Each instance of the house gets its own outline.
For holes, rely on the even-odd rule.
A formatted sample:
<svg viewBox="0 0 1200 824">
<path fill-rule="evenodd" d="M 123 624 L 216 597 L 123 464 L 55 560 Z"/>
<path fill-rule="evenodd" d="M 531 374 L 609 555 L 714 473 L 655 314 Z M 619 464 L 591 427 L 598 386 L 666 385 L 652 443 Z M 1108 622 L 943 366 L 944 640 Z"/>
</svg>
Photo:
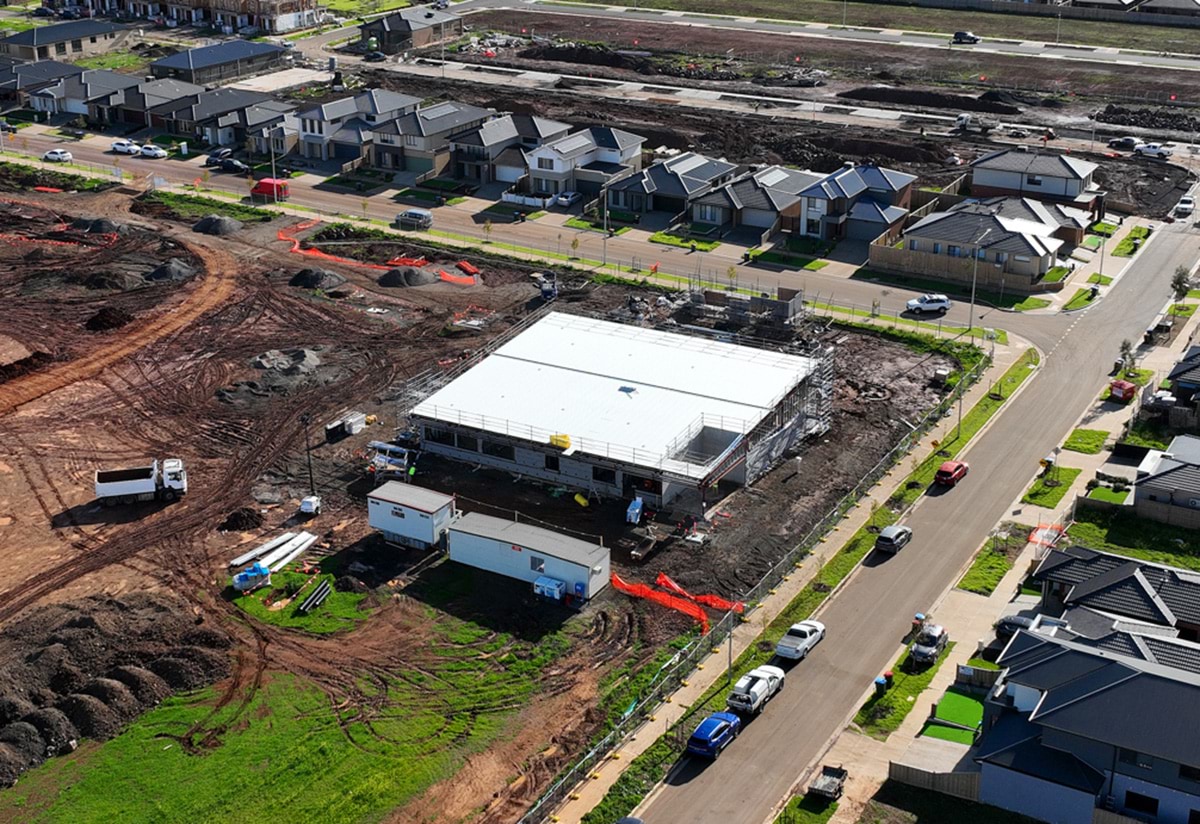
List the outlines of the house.
<svg viewBox="0 0 1200 824">
<path fill-rule="evenodd" d="M 861 166 L 848 162 L 842 167 L 812 183 L 800 193 L 800 211 L 798 217 L 783 221 L 782 228 L 795 234 L 826 240 L 873 240 L 885 233 L 896 234 L 907 213 L 915 176 L 875 166 Z"/>
<path fill-rule="evenodd" d="M 145 126 L 149 124 L 149 109 L 204 92 L 204 87 L 176 80 L 166 79 L 139 80 L 135 85 L 115 90 L 106 95 L 94 99 L 88 103 L 88 114 L 91 121 L 98 124 L 127 124 L 131 126 Z"/>
<path fill-rule="evenodd" d="M 606 189 L 609 207 L 639 214 L 652 211 L 667 212 L 674 215 L 687 212 L 695 199 L 731 179 L 738 169 L 737 165 L 693 152 L 686 152 L 676 156 L 660 160 L 647 167 L 609 183 Z"/>
<path fill-rule="evenodd" d="M 233 88 L 219 88 L 190 95 L 155 106 L 148 111 L 151 126 L 185 138 L 195 138 L 211 144 L 218 144 L 218 121 L 222 116 L 237 112 L 250 106 L 275 103 L 268 94 Z"/>
<path fill-rule="evenodd" d="M 124 46 L 132 31 L 114 23 L 97 19 L 82 19 L 45 26 L 38 26 L 11 35 L 0 40 L 0 54 L 31 61 L 66 59 L 75 59 L 103 53 Z"/>
<path fill-rule="evenodd" d="M 1200 814 L 1200 751 L 1196 746 L 1195 717 L 1200 698 L 1200 645 L 1174 642 L 1168 660 L 1150 660 L 1140 655 L 1104 649 L 1053 634 L 1020 631 L 1010 641 L 997 660 L 1002 673 L 985 700 L 981 734 L 971 756 L 980 767 L 978 801 L 1007 810 L 1060 824 L 1092 824 L 1101 808 L 1132 818 L 1164 824 L 1194 824 Z"/>
<path fill-rule="evenodd" d="M 1170 382 L 1172 394 L 1182 403 L 1195 402 L 1200 391 L 1200 346 L 1191 346 L 1173 367 L 1167 378 Z"/>
<path fill-rule="evenodd" d="M 246 146 L 248 141 L 255 136 L 263 137 L 277 126 L 284 129 L 282 136 L 286 142 L 286 125 L 289 121 L 296 128 L 295 106 L 288 102 L 269 99 L 250 105 L 201 119 L 197 124 L 200 135 L 206 143 L 223 146 Z"/>
<path fill-rule="evenodd" d="M 52 115 L 66 114 L 89 115 L 89 106 L 96 100 L 104 99 L 117 92 L 139 85 L 140 81 L 137 77 L 105 70 L 88 70 L 77 74 L 70 74 L 42 87 L 29 95 L 30 105 L 35 109 Z"/>
<path fill-rule="evenodd" d="M 463 35 L 462 18 L 455 14 L 434 9 L 429 6 L 415 6 L 403 9 L 360 26 L 360 46 L 367 51 L 380 51 L 389 55 L 447 40 L 454 40 Z"/>
<path fill-rule="evenodd" d="M 485 122 L 478 126 L 450 137 L 453 173 L 455 177 L 484 184 L 496 181 L 515 182 L 527 173 L 524 151 L 565 136 L 570 130 L 570 125 L 527 114 L 507 114 Z"/>
<path fill-rule="evenodd" d="M 179 15 L 176 19 L 183 21 L 191 17 L 193 22 L 207 10 L 211 15 L 212 22 L 229 34 L 251 28 L 258 31 L 277 34 L 318 24 L 319 3 L 315 0 L 168 0 L 167 11 L 178 10 Z M 124 0 L 131 3 L 137 0 Z"/>
<path fill-rule="evenodd" d="M 75 65 L 49 60 L 44 60 L 32 63 L 17 63 L 0 68 L 0 100 L 25 106 L 31 93 L 45 86 L 53 84 L 63 77 L 80 74 L 85 70 Z"/>
<path fill-rule="evenodd" d="M 1200 437 L 1189 435 L 1177 435 L 1165 451 L 1151 450 L 1139 465 L 1134 486 L 1133 505 L 1137 515 L 1179 526 L 1200 527 Z"/>
<path fill-rule="evenodd" d="M 300 152 L 302 156 L 324 160 L 336 158 L 350 160 L 362 157 L 373 138 L 372 131 L 375 127 L 416 110 L 421 101 L 415 97 L 378 89 L 347 97 L 302 111 L 298 114 Z"/>
<path fill-rule="evenodd" d="M 730 228 L 741 226 L 765 229 L 777 228 L 785 216 L 798 222 L 800 213 L 800 192 L 824 177 L 817 173 L 800 171 L 778 166 L 770 166 L 742 175 L 697 198 L 692 205 L 692 222 Z"/>
<path fill-rule="evenodd" d="M 1117 11 L 1127 11 L 1132 9 L 1139 4 L 1139 0 L 1073 0 L 1072 7 L 1079 8 L 1090 8 Z"/>
<path fill-rule="evenodd" d="M 374 142 L 371 151 L 372 165 L 386 169 L 420 172 L 434 171 L 440 175 L 449 165 L 451 156 L 450 147 L 451 136 L 478 126 L 493 117 L 495 111 L 453 101 L 445 101 L 411 111 L 373 130 Z"/>
<path fill-rule="evenodd" d="M 1104 193 L 1094 188 L 1093 176 L 1099 165 L 1069 155 L 1035 151 L 1021 147 L 1017 149 L 995 151 L 972 162 L 970 191 L 973 196 L 981 198 L 1004 195 L 1068 202 L 1079 208 L 1091 211 L 1099 207 Z"/>
<path fill-rule="evenodd" d="M 285 67 L 291 61 L 287 49 L 269 43 L 243 40 L 231 40 L 211 45 L 187 50 L 153 62 L 148 67 L 155 78 L 172 78 L 203 85 L 211 85 L 220 82 Z"/>
<path fill-rule="evenodd" d="M 1002 217 L 1022 219 L 1057 227 L 1052 235 L 1072 246 L 1079 245 L 1083 240 L 1087 229 L 1092 223 L 1092 217 L 1088 212 L 1060 203 L 1041 201 L 1032 198 L 1002 197 L 994 197 L 977 202 Z"/>
<path fill-rule="evenodd" d="M 1155 14 L 1185 16 L 1195 16 L 1200 15 L 1200 3 L 1195 0 L 1148 0 L 1139 6 L 1137 10 L 1144 13 Z"/>
<path fill-rule="evenodd" d="M 640 169 L 643 137 L 613 127 L 592 127 L 547 143 L 542 146 L 525 152 L 527 166 L 529 170 L 529 191 L 542 195 L 554 195 L 562 192 L 577 191 L 590 196 L 598 195 L 603 187 L 614 178 Z"/>
<path fill-rule="evenodd" d="M 250 142 L 254 153 L 264 155 L 274 155 L 277 159 L 285 156 L 298 148 L 299 144 L 300 122 L 295 112 L 286 112 L 280 120 L 255 126 L 247 126 L 245 130 L 246 140 Z"/>
</svg>

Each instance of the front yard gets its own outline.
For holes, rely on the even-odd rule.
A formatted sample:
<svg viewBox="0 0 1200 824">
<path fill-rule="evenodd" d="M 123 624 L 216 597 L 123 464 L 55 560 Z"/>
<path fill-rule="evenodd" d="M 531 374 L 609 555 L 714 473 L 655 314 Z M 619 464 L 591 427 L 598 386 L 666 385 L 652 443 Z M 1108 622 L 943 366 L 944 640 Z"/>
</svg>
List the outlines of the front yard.
<svg viewBox="0 0 1200 824">
<path fill-rule="evenodd" d="M 704 252 L 709 252 L 720 246 L 720 242 L 686 237 L 667 231 L 659 231 L 649 237 L 650 242 Z"/>
<path fill-rule="evenodd" d="M 1082 471 L 1078 469 L 1063 467 L 1053 467 L 1045 474 L 1037 479 L 1027 492 L 1023 496 L 1020 502 L 1048 509 L 1053 509 L 1057 507 Z"/>
<path fill-rule="evenodd" d="M 1130 257 L 1134 255 L 1149 236 L 1151 231 L 1145 227 L 1138 226 L 1132 228 L 1128 234 L 1122 239 L 1112 251 L 1112 255 L 1116 257 Z"/>
<path fill-rule="evenodd" d="M 1078 506 L 1074 522 L 1067 530 L 1072 543 L 1098 550 L 1110 552 L 1153 563 L 1164 564 L 1200 571 L 1200 531 L 1171 525 L 1139 517 L 1127 508 L 1107 512 Z"/>
<path fill-rule="evenodd" d="M 918 697 L 928 686 L 955 644 L 950 642 L 935 663 L 928 667 L 909 672 L 907 662 L 909 650 L 905 650 L 892 669 L 894 676 L 894 685 L 882 694 L 872 695 L 855 716 L 854 723 L 864 732 L 883 741 L 899 727 L 912 709 L 916 706 Z"/>
<path fill-rule="evenodd" d="M 1063 444 L 1064 449 L 1085 454 L 1097 454 L 1102 451 L 1109 435 L 1108 431 L 1078 428 L 1074 430 Z"/>
</svg>

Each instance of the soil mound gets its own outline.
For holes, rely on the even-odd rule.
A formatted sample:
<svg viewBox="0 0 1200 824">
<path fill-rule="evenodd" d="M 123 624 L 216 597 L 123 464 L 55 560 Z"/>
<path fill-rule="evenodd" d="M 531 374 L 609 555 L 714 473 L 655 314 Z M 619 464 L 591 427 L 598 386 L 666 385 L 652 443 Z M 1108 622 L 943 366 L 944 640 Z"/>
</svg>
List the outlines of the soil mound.
<svg viewBox="0 0 1200 824">
<path fill-rule="evenodd" d="M 77 745 L 79 734 L 76 728 L 62 711 L 53 707 L 46 707 L 34 711 L 25 716 L 22 720 L 36 728 L 44 744 L 46 754 L 51 756 L 73 751 Z"/>
<path fill-rule="evenodd" d="M 842 98 L 875 102 L 890 103 L 907 106 L 955 109 L 965 111 L 1010 115 L 1020 113 L 1020 109 L 1012 105 L 988 99 L 957 95 L 918 89 L 902 89 L 886 86 L 872 86 L 840 92 L 837 96 Z"/>
<path fill-rule="evenodd" d="M 180 282 L 191 278 L 195 273 L 194 268 L 186 262 L 178 258 L 173 257 L 161 264 L 146 275 L 144 279 L 154 282 Z"/>
<path fill-rule="evenodd" d="M 83 736 L 99 740 L 106 740 L 114 736 L 120 729 L 122 725 L 116 713 L 95 696 L 81 693 L 74 693 L 59 702 L 57 706 Z"/>
<path fill-rule="evenodd" d="M 313 373 L 321 363 L 320 359 L 314 351 L 307 349 L 292 349 L 290 350 L 270 350 L 258 356 L 252 360 L 252 365 L 260 369 L 273 371 L 281 375 L 290 376 L 308 375 Z"/>
<path fill-rule="evenodd" d="M 116 680 L 105 678 L 97 678 L 90 681 L 79 692 L 98 698 L 124 722 L 137 716 L 143 708 L 140 703 L 126 685 Z"/>
<path fill-rule="evenodd" d="M 1172 130 L 1184 132 L 1194 132 L 1200 129 L 1200 119 L 1176 109 L 1129 108 L 1113 104 L 1109 105 L 1095 116 L 1099 122 L 1158 130 Z"/>
<path fill-rule="evenodd" d="M 141 667 L 133 666 L 120 666 L 111 671 L 109 675 L 112 679 L 124 683 L 142 705 L 147 707 L 156 705 L 171 694 L 171 689 L 163 679 L 154 673 Z"/>
<path fill-rule="evenodd" d="M 335 288 L 345 283 L 345 278 L 335 273 L 318 268 L 305 268 L 296 273 L 289 282 L 290 286 L 308 289 L 322 289 L 327 290 Z"/>
<path fill-rule="evenodd" d="M 225 216 L 215 215 L 210 215 L 203 218 L 192 226 L 194 232 L 219 236 L 230 235 L 240 230 L 245 226 L 242 222 Z"/>
<path fill-rule="evenodd" d="M 21 773 L 31 765 L 24 756 L 8 744 L 0 743 L 0 788 L 6 788 L 15 784 Z"/>
<path fill-rule="evenodd" d="M 368 588 L 365 583 L 354 577 L 349 575 L 343 575 L 335 580 L 334 585 L 334 589 L 339 592 L 363 593 L 367 592 Z"/>
<path fill-rule="evenodd" d="M 26 768 L 38 765 L 45 759 L 46 751 L 46 745 L 37 728 L 27 721 L 19 721 L 0 728 L 0 744 L 6 745 L 24 761 Z"/>
<path fill-rule="evenodd" d="M 34 705 L 23 697 L 13 695 L 0 696 L 0 727 L 14 722 L 34 709 Z"/>
<path fill-rule="evenodd" d="M 233 511 L 218 528 L 221 531 L 244 531 L 259 528 L 263 522 L 263 517 L 258 511 L 248 507 L 243 507 Z"/>
<path fill-rule="evenodd" d="M 134 318 L 132 314 L 118 307 L 106 306 L 88 319 L 84 324 L 87 331 L 105 331 L 120 328 L 131 322 Z"/>
<path fill-rule="evenodd" d="M 199 665 L 191 661 L 173 657 L 164 657 L 150 663 L 149 669 L 164 680 L 172 690 L 185 690 L 198 688 L 205 683 L 203 671 Z"/>
<path fill-rule="evenodd" d="M 98 290 L 128 291 L 144 285 L 146 279 L 127 272 L 96 272 L 85 279 L 83 284 L 87 289 Z"/>
<path fill-rule="evenodd" d="M 118 233 L 126 230 L 125 226 L 107 218 L 98 218 L 80 217 L 72 222 L 71 228 L 89 233 L 96 233 L 107 234 Z"/>
<path fill-rule="evenodd" d="M 435 284 L 437 280 L 433 274 L 411 267 L 402 267 L 389 270 L 378 280 L 379 286 L 404 288 Z"/>
</svg>

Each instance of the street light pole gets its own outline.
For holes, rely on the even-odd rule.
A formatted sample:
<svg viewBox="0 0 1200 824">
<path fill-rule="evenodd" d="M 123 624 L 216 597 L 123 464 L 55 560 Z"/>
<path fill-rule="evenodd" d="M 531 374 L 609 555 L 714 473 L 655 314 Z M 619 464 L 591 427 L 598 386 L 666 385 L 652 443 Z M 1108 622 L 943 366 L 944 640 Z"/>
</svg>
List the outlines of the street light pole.
<svg viewBox="0 0 1200 824">
<path fill-rule="evenodd" d="M 275 156 L 274 143 L 274 137 L 275 133 L 279 127 L 277 126 L 268 130 L 268 142 L 270 155 L 271 173 L 272 180 L 277 180 Z M 278 185 L 273 183 L 272 187 L 274 203 L 278 206 Z"/>
<path fill-rule="evenodd" d="M 600 194 L 602 209 L 602 224 L 603 228 L 602 249 L 602 265 L 606 265 L 607 261 L 607 242 L 609 234 L 608 214 L 607 205 L 607 187 L 602 187 Z"/>
</svg>

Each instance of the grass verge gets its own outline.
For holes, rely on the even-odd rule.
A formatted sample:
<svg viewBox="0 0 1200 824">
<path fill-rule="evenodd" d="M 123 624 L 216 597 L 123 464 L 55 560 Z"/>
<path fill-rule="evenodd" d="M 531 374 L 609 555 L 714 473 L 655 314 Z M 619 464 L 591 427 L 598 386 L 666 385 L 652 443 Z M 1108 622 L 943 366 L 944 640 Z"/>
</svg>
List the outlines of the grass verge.
<svg viewBox="0 0 1200 824">
<path fill-rule="evenodd" d="M 757 251 L 751 250 L 751 262 L 764 263 L 812 271 L 818 270 L 828 265 L 828 261 L 803 255 L 777 251 Z"/>
<path fill-rule="evenodd" d="M 1042 281 L 1046 283 L 1054 283 L 1061 282 L 1071 272 L 1066 266 L 1054 266 L 1043 276 Z"/>
<path fill-rule="evenodd" d="M 1126 370 L 1121 374 L 1121 378 L 1142 387 L 1147 386 L 1154 377 L 1154 370 L 1148 369 L 1140 369 L 1136 368 Z"/>
<path fill-rule="evenodd" d="M 900 726 L 909 713 L 917 704 L 917 697 L 927 688 L 940 667 L 956 644 L 950 642 L 932 665 L 914 672 L 906 671 L 904 665 L 909 655 L 908 648 L 903 652 L 892 669 L 894 673 L 894 685 L 883 694 L 872 695 L 854 717 L 854 723 L 865 733 L 883 741 Z"/>
<path fill-rule="evenodd" d="M 992 542 L 988 540 L 978 552 L 971 566 L 958 583 L 956 588 L 986 596 L 990 596 L 1004 576 L 1013 566 L 1005 551 L 996 551 L 992 549 Z"/>
<path fill-rule="evenodd" d="M 838 809 L 838 803 L 817 797 L 799 796 L 792 798 L 776 818 L 773 824 L 825 824 Z"/>
<path fill-rule="evenodd" d="M 649 238 L 649 242 L 704 252 L 712 251 L 720 245 L 720 241 L 710 241 L 683 237 L 664 231 L 653 233 Z"/>
<path fill-rule="evenodd" d="M 1145 239 L 1149 237 L 1150 232 L 1148 228 L 1139 226 L 1135 226 L 1130 231 L 1117 245 L 1111 252 L 1114 257 L 1132 257 L 1140 247 L 1139 240 L 1144 243 Z"/>
<path fill-rule="evenodd" d="M 603 233 L 606 231 L 602 223 L 591 221 L 585 218 L 575 217 L 571 217 L 564 222 L 565 226 L 576 229 Z M 632 226 L 619 226 L 621 227 L 610 226 L 613 230 L 613 235 L 621 235 L 631 231 Z"/>
<path fill-rule="evenodd" d="M 1196 304 L 1177 303 L 1172 305 L 1167 313 L 1175 317 L 1188 318 L 1192 316 L 1198 308 Z"/>
<path fill-rule="evenodd" d="M 1064 449 L 1085 454 L 1097 454 L 1103 450 L 1110 433 L 1104 430 L 1076 428 L 1062 445 Z"/>
<path fill-rule="evenodd" d="M 1113 278 L 1097 273 L 1093 273 L 1087 280 L 1088 283 L 1097 284 L 1103 286 L 1111 285 Z"/>
<path fill-rule="evenodd" d="M 1054 509 L 1062 500 L 1071 487 L 1075 479 L 1081 474 L 1082 470 L 1064 467 L 1057 467 L 1038 479 L 1034 483 L 1021 498 L 1020 502 L 1048 509 Z"/>
<path fill-rule="evenodd" d="M 1014 304 L 1010 308 L 1015 311 L 1022 312 L 1035 310 L 1045 308 L 1050 306 L 1052 302 L 1049 300 L 1033 297 L 1028 297 Z"/>
<path fill-rule="evenodd" d="M 141 201 L 148 203 L 157 203 L 167 207 L 181 217 L 187 219 L 198 219 L 213 214 L 218 214 L 244 221 L 262 221 L 271 219 L 276 213 L 268 210 L 233 202 L 211 198 L 160 191 L 153 191 L 142 196 Z"/>
<path fill-rule="evenodd" d="M 1091 289 L 1078 289 L 1069 301 L 1063 307 L 1064 311 L 1073 311 L 1085 308 L 1090 305 L 1092 301 L 1091 294 Z"/>
<path fill-rule="evenodd" d="M 867 804 L 857 824 L 982 824 L 1037 824 L 1036 820 L 998 808 L 965 800 L 929 790 L 925 790 L 887 780 Z"/>
<path fill-rule="evenodd" d="M 1200 531 L 1171 525 L 1143 518 L 1125 510 L 1104 511 L 1079 507 L 1075 516 L 1076 520 L 1067 531 L 1073 543 L 1097 550 L 1111 552 L 1154 563 L 1165 564 L 1200 571 Z"/>
<path fill-rule="evenodd" d="M 1123 504 L 1129 495 L 1129 490 L 1123 490 L 1119 492 L 1109 487 L 1101 486 L 1097 486 L 1088 492 L 1087 497 L 1093 499 L 1119 505 Z"/>
<path fill-rule="evenodd" d="M 75 60 L 74 64 L 87 69 L 102 69 L 130 73 L 139 71 L 149 65 L 150 59 L 131 51 L 122 51 L 98 55 Z"/>
</svg>

